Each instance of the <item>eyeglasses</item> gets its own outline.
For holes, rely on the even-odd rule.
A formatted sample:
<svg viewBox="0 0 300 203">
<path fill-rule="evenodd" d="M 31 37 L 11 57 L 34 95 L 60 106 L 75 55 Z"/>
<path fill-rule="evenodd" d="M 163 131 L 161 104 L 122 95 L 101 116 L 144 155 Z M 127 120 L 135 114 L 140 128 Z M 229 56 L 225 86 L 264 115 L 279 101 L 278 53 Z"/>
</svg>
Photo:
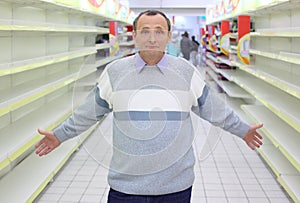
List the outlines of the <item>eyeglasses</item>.
<svg viewBox="0 0 300 203">
<path fill-rule="evenodd" d="M 157 29 L 152 30 L 150 29 L 145 29 L 143 30 L 138 30 L 136 31 L 137 35 L 138 36 L 139 36 L 145 39 L 149 39 L 152 35 L 153 36 L 157 39 L 161 39 L 166 37 L 169 31 Z"/>
</svg>

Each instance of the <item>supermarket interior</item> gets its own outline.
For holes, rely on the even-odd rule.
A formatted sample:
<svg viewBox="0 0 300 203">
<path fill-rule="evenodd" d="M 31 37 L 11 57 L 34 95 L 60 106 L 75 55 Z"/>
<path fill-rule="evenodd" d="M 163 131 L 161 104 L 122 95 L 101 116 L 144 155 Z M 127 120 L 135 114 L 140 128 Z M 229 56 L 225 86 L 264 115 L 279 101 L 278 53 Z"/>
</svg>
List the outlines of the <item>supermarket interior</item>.
<svg viewBox="0 0 300 203">
<path fill-rule="evenodd" d="M 1 0 L 0 5 L 0 203 L 7 203 L 126 203 L 188 203 L 300 203 L 300 0 L 150 0 Z M 179 199 L 188 188 L 190 197 L 184 201 Z M 259 145 L 261 134 L 263 145 Z"/>
</svg>

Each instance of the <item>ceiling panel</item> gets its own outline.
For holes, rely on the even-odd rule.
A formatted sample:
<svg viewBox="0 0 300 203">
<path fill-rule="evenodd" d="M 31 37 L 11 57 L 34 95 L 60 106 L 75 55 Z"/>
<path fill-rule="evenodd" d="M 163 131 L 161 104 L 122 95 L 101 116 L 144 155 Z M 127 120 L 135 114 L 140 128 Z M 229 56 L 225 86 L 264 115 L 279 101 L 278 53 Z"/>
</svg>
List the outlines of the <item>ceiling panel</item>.
<svg viewBox="0 0 300 203">
<path fill-rule="evenodd" d="M 201 16 L 206 14 L 204 8 L 184 8 L 186 9 L 182 8 L 180 9 L 178 8 L 161 8 L 157 9 L 159 10 L 165 13 L 170 16 Z M 131 10 L 132 10 L 137 14 L 143 11 L 147 10 L 147 8 L 131 8 Z M 158 8 L 154 8 L 156 9 Z"/>
<path fill-rule="evenodd" d="M 208 2 L 212 3 L 212 0 L 128 0 L 129 7 L 136 13 L 139 13 L 147 9 L 159 9 L 159 10 L 164 12 L 169 15 L 173 15 L 192 16 L 196 16 L 205 15 L 205 9 L 207 5 L 209 7 Z"/>
<path fill-rule="evenodd" d="M 209 4 L 207 3 L 212 1 L 207 0 L 174 0 L 161 0 L 163 9 L 164 8 L 204 8 Z"/>
<path fill-rule="evenodd" d="M 161 7 L 161 0 L 129 0 L 129 4 L 130 8 L 154 8 Z"/>
<path fill-rule="evenodd" d="M 132 8 L 204 8 L 209 5 L 209 1 L 210 3 L 213 1 L 209 0 L 129 0 L 129 6 Z"/>
</svg>

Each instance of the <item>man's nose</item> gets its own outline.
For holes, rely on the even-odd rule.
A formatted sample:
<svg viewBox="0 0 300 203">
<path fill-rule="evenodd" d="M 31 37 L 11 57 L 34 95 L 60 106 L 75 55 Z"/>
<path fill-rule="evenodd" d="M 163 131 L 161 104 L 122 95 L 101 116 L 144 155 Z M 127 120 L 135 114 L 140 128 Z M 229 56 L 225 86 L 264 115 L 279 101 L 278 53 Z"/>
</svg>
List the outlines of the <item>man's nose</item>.
<svg viewBox="0 0 300 203">
<path fill-rule="evenodd" d="M 156 41 L 155 32 L 150 32 L 149 41 L 151 42 L 155 42 Z"/>
</svg>

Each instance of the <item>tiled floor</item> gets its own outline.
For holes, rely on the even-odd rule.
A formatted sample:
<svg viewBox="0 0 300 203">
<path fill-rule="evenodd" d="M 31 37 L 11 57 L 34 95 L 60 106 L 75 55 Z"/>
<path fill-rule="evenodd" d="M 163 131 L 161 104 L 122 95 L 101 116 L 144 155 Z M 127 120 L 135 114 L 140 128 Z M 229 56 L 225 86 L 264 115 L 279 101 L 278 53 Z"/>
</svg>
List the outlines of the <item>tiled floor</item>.
<svg viewBox="0 0 300 203">
<path fill-rule="evenodd" d="M 291 202 L 279 185 L 270 171 L 255 151 L 250 150 L 243 141 L 225 132 L 224 132 L 193 116 L 196 135 L 194 143 L 195 153 L 198 159 L 195 167 L 196 179 L 193 188 L 192 199 L 192 203 L 241 203 L 245 202 L 262 203 L 287 203 Z M 106 178 L 108 172 L 107 168 L 111 155 L 111 115 L 109 115 L 101 124 L 97 130 L 88 138 L 84 144 L 72 157 L 61 171 L 57 175 L 53 182 L 51 182 L 37 199 L 35 203 L 73 203 L 77 202 L 84 203 L 105 203 L 107 199 L 107 195 L 109 188 Z"/>
</svg>

